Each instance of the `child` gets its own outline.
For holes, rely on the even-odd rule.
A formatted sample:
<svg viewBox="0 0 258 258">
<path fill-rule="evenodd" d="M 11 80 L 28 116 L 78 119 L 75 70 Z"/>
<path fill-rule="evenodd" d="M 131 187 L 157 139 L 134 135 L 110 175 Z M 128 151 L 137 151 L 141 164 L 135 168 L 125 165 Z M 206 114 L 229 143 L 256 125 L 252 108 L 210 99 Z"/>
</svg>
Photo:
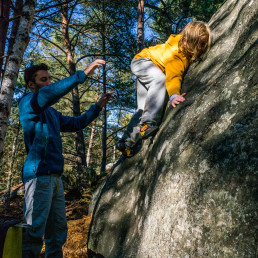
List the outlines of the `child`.
<svg viewBox="0 0 258 258">
<path fill-rule="evenodd" d="M 190 64 L 203 53 L 209 49 L 211 40 L 211 35 L 209 27 L 206 23 L 199 21 L 188 23 L 183 31 L 177 35 L 171 35 L 165 43 L 144 49 L 132 59 L 131 68 L 132 72 L 136 75 L 137 99 L 137 110 L 133 115 L 122 138 L 117 145 L 117 149 L 121 151 L 124 156 L 129 157 L 133 156 L 133 148 L 140 138 L 145 139 L 155 134 L 158 130 L 163 114 L 164 106 L 167 94 L 168 93 L 171 103 L 174 108 L 181 102 L 185 102 L 184 93 L 180 95 L 181 83 L 184 73 Z"/>
</svg>

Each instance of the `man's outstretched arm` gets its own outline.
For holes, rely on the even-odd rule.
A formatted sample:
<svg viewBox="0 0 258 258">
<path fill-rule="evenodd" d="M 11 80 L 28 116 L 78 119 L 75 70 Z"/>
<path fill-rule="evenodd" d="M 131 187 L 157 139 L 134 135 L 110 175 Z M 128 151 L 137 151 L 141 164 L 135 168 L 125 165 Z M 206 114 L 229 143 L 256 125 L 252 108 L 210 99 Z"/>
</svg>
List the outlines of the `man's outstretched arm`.
<svg viewBox="0 0 258 258">
<path fill-rule="evenodd" d="M 103 60 L 98 59 L 93 62 L 83 71 L 78 71 L 73 75 L 64 79 L 51 84 L 47 86 L 41 88 L 35 93 L 33 95 L 31 102 L 32 107 L 35 112 L 40 112 L 45 108 L 54 104 L 62 97 L 68 93 L 70 91 L 77 85 L 84 82 L 88 76 L 92 74 L 96 68 L 100 66 L 105 65 L 105 61 Z"/>
<path fill-rule="evenodd" d="M 84 128 L 89 124 L 96 118 L 97 118 L 99 114 L 103 107 L 105 107 L 109 100 L 111 99 L 112 95 L 111 93 L 105 93 L 100 99 L 97 103 L 91 106 L 89 110 L 86 111 L 83 115 L 76 117 L 63 116 L 60 112 L 56 111 L 58 114 L 60 122 L 60 130 L 63 132 L 73 132 L 78 131 Z"/>
</svg>

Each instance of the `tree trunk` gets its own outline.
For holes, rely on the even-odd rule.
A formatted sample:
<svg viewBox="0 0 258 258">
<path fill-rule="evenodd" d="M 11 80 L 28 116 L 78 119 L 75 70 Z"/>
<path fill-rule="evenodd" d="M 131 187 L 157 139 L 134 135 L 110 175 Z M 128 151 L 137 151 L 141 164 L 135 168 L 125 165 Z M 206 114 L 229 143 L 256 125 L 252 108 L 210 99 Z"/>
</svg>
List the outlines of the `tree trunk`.
<svg viewBox="0 0 258 258">
<path fill-rule="evenodd" d="M 15 4 L 14 13 L 14 15 L 13 13 L 14 18 L 12 26 L 11 34 L 9 40 L 8 51 L 7 56 L 6 63 L 8 62 L 11 51 L 13 47 L 18 30 L 19 27 L 22 10 L 23 2 L 22 0 L 16 0 Z M 5 72 L 5 67 L 4 70 Z M 4 71 L 3 74 L 4 76 Z"/>
<path fill-rule="evenodd" d="M 69 31 L 68 10 L 68 4 L 64 4 L 61 8 L 62 22 L 62 30 L 64 41 L 65 48 L 70 75 L 73 75 L 76 71 L 76 66 L 71 48 L 71 43 L 69 39 L 69 34 L 68 29 Z M 82 130 L 81 130 L 75 133 L 76 152 L 77 154 L 76 163 L 77 161 L 77 176 L 76 174 L 77 181 L 77 185 L 80 185 L 81 179 L 80 175 L 86 166 L 86 159 L 85 150 L 84 135 Z M 73 115 L 76 116 L 80 116 L 81 114 L 80 107 L 80 103 L 78 87 L 77 86 L 72 90 L 73 108 Z"/>
<path fill-rule="evenodd" d="M 138 0 L 138 10 L 137 27 L 137 53 L 138 53 L 143 49 L 144 45 L 144 0 Z"/>
<path fill-rule="evenodd" d="M 103 115 L 102 120 L 103 124 L 102 135 L 102 156 L 101 169 L 101 173 L 105 173 L 106 163 L 106 155 L 107 145 L 106 147 L 107 141 L 107 135 L 106 137 L 107 129 L 107 115 L 106 108 L 107 107 L 103 108 Z M 104 65 L 103 72 L 103 94 L 107 93 L 106 92 L 106 68 Z M 103 60 L 105 60 L 105 58 L 103 55 Z"/>
<path fill-rule="evenodd" d="M 0 78 L 2 78 L 4 58 L 5 52 L 5 46 L 7 39 L 7 34 L 9 22 L 9 17 L 11 0 L 0 0 L 0 41 Z"/>
<path fill-rule="evenodd" d="M 107 135 L 106 137 L 107 129 L 107 117 L 106 106 L 103 110 L 103 116 L 102 121 L 103 121 L 102 140 L 102 156 L 101 169 L 101 173 L 105 173 L 106 167 L 106 155 L 107 145 L 106 147 L 107 141 Z M 106 47 L 105 28 L 105 0 L 103 0 L 102 5 L 102 15 L 103 13 L 102 22 L 102 30 L 101 34 L 102 40 L 102 50 L 104 54 L 103 55 L 103 60 L 107 61 L 106 60 Z M 107 93 L 106 92 L 106 66 L 104 66 L 103 69 L 103 94 Z"/>
<path fill-rule="evenodd" d="M 21 62 L 26 48 L 29 41 L 29 35 L 35 11 L 36 0 L 26 0 L 23 7 L 22 12 L 19 28 L 17 34 L 13 48 L 10 53 L 9 59 L 6 65 L 5 76 L 4 74 L 3 81 L 1 86 L 0 99 L 0 161 L 3 154 L 3 150 L 4 140 L 8 124 L 8 120 L 10 112 L 11 104 L 13 96 L 14 88 L 16 83 Z"/>
<path fill-rule="evenodd" d="M 94 137 L 95 135 L 96 125 L 96 121 L 95 119 L 92 123 L 91 135 L 90 137 L 89 146 L 88 148 L 86 162 L 88 168 L 90 165 L 90 161 L 92 149 Z M 100 89 L 99 85 L 99 81 L 97 84 L 97 101 L 99 98 L 100 92 L 99 87 Z M 98 70 L 99 72 L 99 69 Z"/>
<path fill-rule="evenodd" d="M 137 53 L 138 53 L 143 49 L 144 45 L 144 0 L 138 0 L 138 9 L 137 26 Z M 135 94 L 136 104 L 137 102 L 137 88 L 135 84 Z"/>
<path fill-rule="evenodd" d="M 90 161 L 92 149 L 94 137 L 95 135 L 96 125 L 96 121 L 93 121 L 92 124 L 91 133 L 89 142 L 89 146 L 88 148 L 86 162 L 88 168 L 90 165 Z"/>
<path fill-rule="evenodd" d="M 116 159 L 116 146 L 114 143 L 113 150 L 113 163 L 115 163 Z"/>
<path fill-rule="evenodd" d="M 10 168 L 8 174 L 7 184 L 5 196 L 5 210 L 9 210 L 8 209 L 10 205 L 10 192 L 12 184 L 13 172 L 13 168 L 15 160 L 15 158 L 17 150 L 17 143 L 19 135 L 20 129 L 20 120 L 18 123 L 17 131 L 13 142 L 12 153 L 11 157 Z"/>
<path fill-rule="evenodd" d="M 117 120 L 117 123 L 115 131 L 116 133 L 115 132 L 115 137 L 113 139 L 114 143 L 113 156 L 113 163 L 115 163 L 116 159 L 116 150 L 117 152 L 116 145 L 116 140 L 118 139 L 117 132 L 118 130 L 121 117 L 121 105 L 119 108 L 119 112 Z"/>
</svg>

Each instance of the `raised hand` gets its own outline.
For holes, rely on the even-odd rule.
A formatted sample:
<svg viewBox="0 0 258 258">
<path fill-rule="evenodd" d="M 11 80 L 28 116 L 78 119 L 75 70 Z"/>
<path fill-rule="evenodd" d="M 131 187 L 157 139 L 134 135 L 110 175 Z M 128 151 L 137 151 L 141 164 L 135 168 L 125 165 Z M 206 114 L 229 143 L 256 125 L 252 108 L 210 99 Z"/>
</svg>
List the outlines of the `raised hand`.
<svg viewBox="0 0 258 258">
<path fill-rule="evenodd" d="M 88 76 L 92 74 L 96 68 L 102 66 L 103 64 L 104 66 L 106 62 L 104 60 L 98 59 L 96 60 L 89 65 L 84 71 L 84 73 Z"/>
<path fill-rule="evenodd" d="M 99 107 L 103 108 L 104 107 L 105 107 L 108 102 L 112 97 L 112 93 L 105 93 L 107 94 L 103 94 L 99 100 L 98 103 Z"/>
</svg>

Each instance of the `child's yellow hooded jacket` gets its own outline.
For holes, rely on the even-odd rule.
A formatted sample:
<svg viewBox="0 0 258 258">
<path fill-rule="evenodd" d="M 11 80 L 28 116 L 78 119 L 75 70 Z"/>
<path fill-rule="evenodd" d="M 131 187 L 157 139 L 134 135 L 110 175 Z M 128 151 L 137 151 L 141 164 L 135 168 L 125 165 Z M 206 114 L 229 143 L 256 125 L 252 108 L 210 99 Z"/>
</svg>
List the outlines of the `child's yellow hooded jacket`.
<svg viewBox="0 0 258 258">
<path fill-rule="evenodd" d="M 180 37 L 181 39 L 181 34 L 175 35 L 177 36 L 171 35 L 165 44 L 160 44 L 155 46 L 143 49 L 140 53 L 135 56 L 135 58 L 151 58 L 154 64 L 162 70 L 166 75 L 166 86 L 169 97 L 175 94 L 180 95 L 181 84 L 183 75 L 185 71 L 189 65 L 189 61 L 183 54 L 183 53 L 178 51 L 178 44 Z"/>
</svg>

